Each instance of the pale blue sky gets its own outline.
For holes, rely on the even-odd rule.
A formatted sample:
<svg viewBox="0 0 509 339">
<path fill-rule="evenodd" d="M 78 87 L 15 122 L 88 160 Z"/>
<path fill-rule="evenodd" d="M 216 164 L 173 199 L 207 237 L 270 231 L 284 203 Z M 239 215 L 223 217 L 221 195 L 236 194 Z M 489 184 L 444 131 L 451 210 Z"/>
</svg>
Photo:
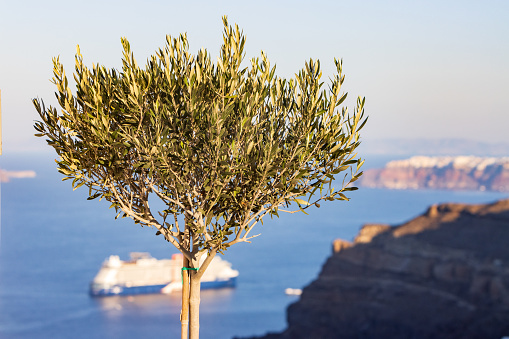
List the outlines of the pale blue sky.
<svg viewBox="0 0 509 339">
<path fill-rule="evenodd" d="M 68 1 L 50 0 L 44 1 L 0 0 L 0 89 L 2 93 L 2 121 L 4 153 L 31 150 L 50 150 L 39 138 L 33 137 L 33 123 L 38 117 L 30 98 L 39 97 L 54 105 L 51 58 L 59 54 L 69 75 L 74 69 L 75 46 L 79 44 L 86 63 L 101 63 L 108 67 L 119 67 L 121 55 L 120 37 L 127 36 L 140 65 L 151 54 L 165 43 L 165 36 L 187 31 L 193 53 L 202 47 L 208 48 L 215 60 L 221 41 L 222 28 L 221 15 L 228 15 L 230 23 L 238 23 L 247 37 L 246 59 L 257 56 L 262 48 L 276 65 L 280 76 L 291 77 L 311 57 L 320 59 L 324 70 L 324 81 L 333 69 L 333 57 L 343 58 L 350 110 L 357 95 L 366 96 L 366 110 L 370 118 L 362 136 L 365 141 L 396 137 L 463 138 L 496 142 L 509 140 L 509 1 L 260 1 L 252 2 L 230 1 Z"/>
</svg>

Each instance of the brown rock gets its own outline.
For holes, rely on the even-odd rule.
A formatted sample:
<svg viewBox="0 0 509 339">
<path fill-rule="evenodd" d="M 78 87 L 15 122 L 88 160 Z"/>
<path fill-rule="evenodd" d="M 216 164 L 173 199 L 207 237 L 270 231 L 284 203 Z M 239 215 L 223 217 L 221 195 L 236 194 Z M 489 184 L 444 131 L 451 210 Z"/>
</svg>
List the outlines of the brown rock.
<svg viewBox="0 0 509 339">
<path fill-rule="evenodd" d="M 287 313 L 288 327 L 283 333 L 268 335 L 265 339 L 344 338 L 484 338 L 500 339 L 509 332 L 509 199 L 488 205 L 443 204 L 430 208 L 425 214 L 397 227 L 367 225 L 362 228 L 354 244 L 342 241 L 334 241 L 334 253 L 327 261 L 318 278 L 305 288 L 299 301 L 289 306 Z"/>
<path fill-rule="evenodd" d="M 354 242 L 357 243 L 369 243 L 376 236 L 386 231 L 390 230 L 390 226 L 388 225 L 376 224 L 365 224 L 361 229 L 358 235 L 355 237 Z"/>
<path fill-rule="evenodd" d="M 349 248 L 353 245 L 353 243 L 342 239 L 337 239 L 333 241 L 333 252 L 336 253 L 341 251 L 342 250 Z"/>
</svg>

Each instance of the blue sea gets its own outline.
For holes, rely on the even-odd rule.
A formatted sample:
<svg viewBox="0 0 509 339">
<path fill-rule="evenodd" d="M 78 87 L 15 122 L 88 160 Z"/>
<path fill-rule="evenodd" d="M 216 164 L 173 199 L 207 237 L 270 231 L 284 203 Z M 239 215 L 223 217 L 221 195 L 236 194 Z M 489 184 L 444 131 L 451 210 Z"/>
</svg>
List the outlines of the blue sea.
<svg viewBox="0 0 509 339">
<path fill-rule="evenodd" d="M 177 251 L 161 237 L 156 237 L 154 229 L 140 227 L 128 219 L 114 220 L 115 211 L 108 209 L 107 202 L 87 201 L 84 189 L 72 191 L 69 181 L 62 182 L 51 154 L 4 155 L 0 156 L 0 167 L 9 170 L 35 170 L 38 177 L 31 179 L 16 179 L 1 185 L 0 292 L 0 339 L 63 338 L 180 338 L 180 295 L 157 295 L 93 298 L 88 295 L 88 285 L 105 259 L 113 253 L 126 260 L 131 251 L 150 252 L 155 258 L 168 258 Z M 331 243 L 335 238 L 352 239 L 364 223 L 379 223 L 400 224 L 425 211 L 430 204 L 445 202 L 485 203 L 508 197 L 507 194 L 490 192 L 406 191 L 362 188 L 350 194 L 351 202 L 323 202 L 320 209 L 315 208 L 308 214 L 284 214 L 278 219 L 265 218 L 263 225 L 258 225 L 253 234 L 262 234 L 249 244 L 237 244 L 226 252 L 225 257 L 240 273 L 237 288 L 202 291 L 201 300 L 200 329 L 201 339 L 215 339 L 257 335 L 282 330 L 286 327 L 285 312 L 288 305 L 296 301 L 298 297 L 284 295 L 285 288 L 302 288 L 316 278 L 324 262 L 331 253 Z M 369 157 L 365 168 L 381 166 L 389 158 Z"/>
</svg>

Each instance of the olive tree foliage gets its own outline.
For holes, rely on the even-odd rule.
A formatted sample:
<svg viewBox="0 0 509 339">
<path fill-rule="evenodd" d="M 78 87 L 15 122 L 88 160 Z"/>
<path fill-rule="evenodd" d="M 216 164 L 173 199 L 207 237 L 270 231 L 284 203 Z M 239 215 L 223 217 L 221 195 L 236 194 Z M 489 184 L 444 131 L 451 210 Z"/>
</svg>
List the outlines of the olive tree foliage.
<svg viewBox="0 0 509 339">
<path fill-rule="evenodd" d="M 56 95 L 60 108 L 46 107 L 40 98 L 33 101 L 41 119 L 35 123 L 36 135 L 46 138 L 58 155 L 58 171 L 72 181 L 73 190 L 83 185 L 88 189 L 89 199 L 106 199 L 117 212 L 117 217 L 129 217 L 139 224 L 153 227 L 189 259 L 195 268 L 201 254 L 223 252 L 235 243 L 250 241 L 253 227 L 267 215 L 278 216 L 282 212 L 304 211 L 322 200 L 348 200 L 344 193 L 356 189 L 350 185 L 362 174 L 359 169 L 363 162 L 355 153 L 360 143 L 359 131 L 366 121 L 364 114 L 364 99 L 358 98 L 354 113 L 341 106 L 347 95 L 340 90 L 344 80 L 341 60 L 335 60 L 336 72 L 330 79 L 330 84 L 324 85 L 319 61 L 310 60 L 290 81 L 277 76 L 265 53 L 243 64 L 245 38 L 237 26 L 231 27 L 224 17 L 223 44 L 216 62 L 204 48 L 194 55 L 189 52 L 186 34 L 175 38 L 167 36 L 167 44 L 148 59 L 144 69 L 137 64 L 126 38 L 122 39 L 123 55 L 121 70 L 108 69 L 98 64 L 89 69 L 84 63 L 78 46 L 75 62 L 75 93 L 71 90 L 63 65 L 55 57 L 53 81 L 57 88 Z M 338 178 L 341 183 L 334 188 L 333 181 Z M 192 246 L 186 245 L 186 239 L 190 239 Z M 163 203 L 152 204 L 156 198 Z M 165 206 L 158 210 L 151 206 Z M 185 215 L 185 224 L 179 217 Z"/>
</svg>

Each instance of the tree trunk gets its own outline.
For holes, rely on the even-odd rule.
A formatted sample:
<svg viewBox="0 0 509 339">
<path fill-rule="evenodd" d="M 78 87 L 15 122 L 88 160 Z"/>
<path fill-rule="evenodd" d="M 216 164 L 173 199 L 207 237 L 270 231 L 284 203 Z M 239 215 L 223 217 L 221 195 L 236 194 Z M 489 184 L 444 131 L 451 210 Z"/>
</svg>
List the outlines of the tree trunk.
<svg viewBox="0 0 509 339">
<path fill-rule="evenodd" d="M 183 287 L 182 302 L 182 312 L 181 317 L 187 316 L 188 322 L 189 339 L 199 339 L 199 315 L 201 279 L 207 268 L 217 253 L 217 249 L 211 249 L 209 253 L 196 253 L 192 261 L 184 259 L 185 264 L 188 269 L 183 271 L 183 276 L 188 278 Z M 190 230 L 186 221 L 186 226 L 184 238 L 188 240 L 187 244 L 192 243 L 193 251 L 198 251 L 198 236 L 190 236 Z M 184 321 L 182 324 L 182 339 L 187 339 L 184 335 Z M 203 255 L 207 255 L 205 259 L 202 263 L 200 259 Z M 185 288 L 189 288 L 187 294 L 184 293 Z M 187 309 L 183 308 L 185 304 L 188 308 Z M 187 332 L 185 334 L 187 337 Z"/>
<path fill-rule="evenodd" d="M 190 323 L 189 327 L 190 339 L 199 339 L 199 317 L 200 295 L 200 285 L 201 275 L 196 271 L 191 271 L 190 278 L 190 292 L 189 303 Z"/>
<path fill-rule="evenodd" d="M 190 266 L 193 266 L 193 270 L 190 271 L 190 284 L 189 307 L 189 317 L 190 315 L 189 329 L 190 339 L 199 339 L 199 315 L 200 299 L 201 281 L 202 277 L 207 269 L 209 265 L 215 256 L 217 251 L 216 249 L 212 249 L 208 254 L 202 253 L 207 256 L 200 266 L 200 259 L 201 255 L 199 255 L 197 259 L 192 262 Z"/>
</svg>

